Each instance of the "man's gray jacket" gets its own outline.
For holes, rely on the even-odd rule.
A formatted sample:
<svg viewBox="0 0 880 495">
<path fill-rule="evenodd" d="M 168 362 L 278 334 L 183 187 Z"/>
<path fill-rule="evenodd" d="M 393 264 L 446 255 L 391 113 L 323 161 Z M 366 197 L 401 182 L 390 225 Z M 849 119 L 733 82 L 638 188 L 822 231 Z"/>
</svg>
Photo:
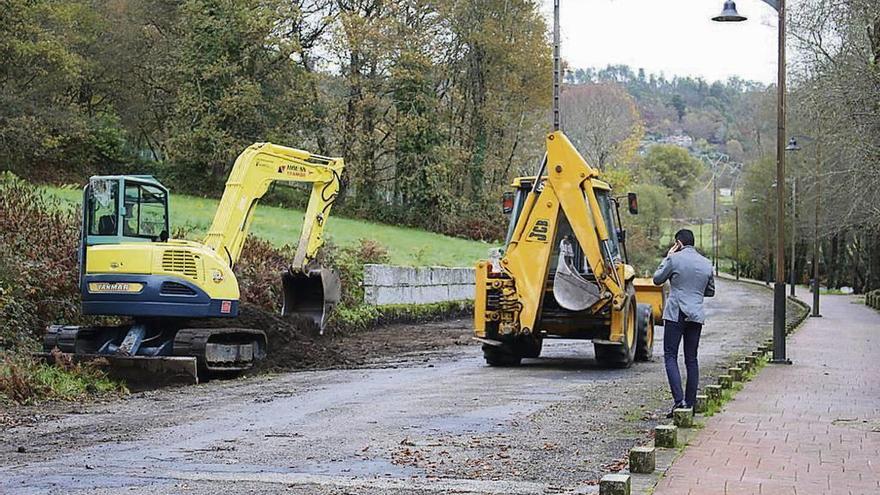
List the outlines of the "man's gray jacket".
<svg viewBox="0 0 880 495">
<path fill-rule="evenodd" d="M 679 310 L 685 315 L 687 321 L 704 323 L 705 317 L 703 302 L 703 297 L 713 297 L 715 293 L 713 270 L 711 262 L 696 251 L 693 246 L 685 246 L 682 250 L 666 257 L 661 263 L 653 276 L 653 282 L 657 285 L 661 285 L 667 281 L 670 282 L 671 289 L 665 304 L 663 315 L 663 320 L 679 321 Z"/>
</svg>

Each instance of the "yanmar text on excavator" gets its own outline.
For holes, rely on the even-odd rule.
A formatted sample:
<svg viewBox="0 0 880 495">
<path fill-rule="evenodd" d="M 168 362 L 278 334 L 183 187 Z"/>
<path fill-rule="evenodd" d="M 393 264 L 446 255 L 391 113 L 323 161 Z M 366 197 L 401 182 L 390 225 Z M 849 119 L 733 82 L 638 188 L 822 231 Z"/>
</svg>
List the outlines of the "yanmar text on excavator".
<svg viewBox="0 0 880 495">
<path fill-rule="evenodd" d="M 546 137 L 546 152 L 536 176 L 518 178 L 513 182 L 514 193 L 505 195 L 505 211 L 510 217 L 506 246 L 497 259 L 477 263 L 474 324 L 476 339 L 482 342 L 485 360 L 490 366 L 518 365 L 522 359 L 539 357 L 544 338 L 592 339 L 599 364 L 626 368 L 636 360 L 648 360 L 652 357 L 654 321 L 661 322 L 664 288 L 655 286 L 650 279 L 636 279 L 634 268 L 627 263 L 625 232 L 620 226 L 619 205 L 608 184 L 600 180 L 599 171 L 588 164 L 562 132 L 556 131 Z M 636 195 L 628 194 L 629 212 L 636 215 L 638 208 Z"/>
<path fill-rule="evenodd" d="M 199 374 L 234 374 L 249 368 L 267 353 L 267 339 L 263 330 L 243 328 L 194 328 L 183 326 L 192 320 L 234 318 L 239 314 L 239 286 L 233 270 L 243 248 L 257 204 L 274 182 L 311 183 L 311 192 L 296 253 L 288 270 L 282 273 L 283 315 L 306 315 L 322 328 L 327 311 L 340 299 L 339 276 L 316 263 L 316 253 L 323 244 L 323 231 L 340 186 L 343 161 L 269 143 L 256 143 L 241 153 L 235 162 L 212 223 L 203 243 L 169 238 L 169 191 L 152 176 L 93 176 L 84 190 L 82 229 L 79 257 L 82 310 L 84 314 L 129 317 L 132 323 L 120 326 L 50 326 L 44 338 L 44 352 L 52 352 L 55 348 L 78 359 L 101 357 L 114 367 L 137 370 L 144 368 L 155 374 L 176 374 L 197 382 Z"/>
</svg>

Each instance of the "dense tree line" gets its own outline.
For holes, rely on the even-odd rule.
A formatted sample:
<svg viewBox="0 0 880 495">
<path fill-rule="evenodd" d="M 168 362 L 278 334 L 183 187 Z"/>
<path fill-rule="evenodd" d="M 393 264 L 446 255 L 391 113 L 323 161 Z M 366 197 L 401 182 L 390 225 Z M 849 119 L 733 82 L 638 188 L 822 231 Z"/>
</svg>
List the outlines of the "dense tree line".
<svg viewBox="0 0 880 495">
<path fill-rule="evenodd" d="M 813 274 L 814 240 L 819 239 L 817 256 L 821 283 L 833 288 L 847 286 L 862 291 L 880 287 L 880 88 L 880 4 L 872 0 L 809 0 L 796 6 L 792 12 L 789 35 L 798 54 L 788 68 L 790 82 L 787 110 L 787 134 L 798 142 L 800 150 L 786 153 L 786 259 L 775 260 L 774 234 L 777 221 L 775 210 L 775 136 L 763 131 L 760 148 L 766 151 L 758 157 L 746 160 L 737 201 L 741 214 L 741 241 L 740 263 L 747 275 L 764 279 L 771 278 L 774 264 L 781 261 L 789 274 L 791 262 L 791 242 L 795 243 L 795 278 L 798 283 L 808 283 Z M 766 129 L 775 124 L 773 100 L 764 103 L 755 112 L 763 123 L 758 127 Z M 723 234 L 727 240 L 733 239 L 733 223 L 727 223 Z M 725 254 L 732 258 L 734 254 L 732 242 L 725 242 Z M 772 99 L 776 89 L 772 86 L 769 93 Z"/>
<path fill-rule="evenodd" d="M 797 178 L 803 191 L 798 211 L 797 230 L 801 233 L 800 240 L 804 245 L 797 260 L 799 278 L 805 279 L 813 236 L 815 199 L 821 197 L 819 225 L 821 277 L 832 286 L 848 285 L 860 290 L 880 288 L 880 148 L 880 4 L 873 0 L 812 0 L 799 6 L 793 15 L 792 37 L 805 58 L 794 66 L 795 80 L 789 124 L 793 134 L 804 135 L 800 142 L 802 149 L 792 161 L 792 175 Z"/>
<path fill-rule="evenodd" d="M 542 151 L 540 135 L 546 130 L 550 90 L 550 64 L 545 23 L 534 0 L 427 1 L 343 0 L 72 0 L 7 0 L 0 17 L 0 168 L 47 180 L 83 181 L 91 172 L 154 172 L 177 190 L 217 195 L 237 153 L 254 141 L 269 141 L 346 158 L 348 166 L 342 212 L 475 237 L 497 237 L 496 205 L 499 189 L 516 170 L 532 167 Z"/>
<path fill-rule="evenodd" d="M 602 69 L 580 68 L 569 70 L 565 75 L 569 84 L 615 84 L 626 89 L 636 102 L 648 136 L 658 137 L 681 134 L 691 137 L 705 149 L 728 153 L 736 160 L 755 159 L 763 153 L 772 151 L 772 135 L 775 129 L 774 91 L 762 84 L 734 77 L 726 81 L 709 82 L 699 77 L 679 76 L 668 78 L 661 74 L 646 73 L 643 69 L 634 69 L 626 65 L 610 65 Z"/>
</svg>

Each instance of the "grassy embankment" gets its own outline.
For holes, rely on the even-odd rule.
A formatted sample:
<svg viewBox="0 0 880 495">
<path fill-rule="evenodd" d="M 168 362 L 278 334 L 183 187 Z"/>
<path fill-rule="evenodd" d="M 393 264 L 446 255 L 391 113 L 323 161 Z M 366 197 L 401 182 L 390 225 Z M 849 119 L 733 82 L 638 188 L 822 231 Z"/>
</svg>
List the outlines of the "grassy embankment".
<svg viewBox="0 0 880 495">
<path fill-rule="evenodd" d="M 332 243 L 342 247 L 356 246 L 362 238 L 376 241 L 387 248 L 391 264 L 409 266 L 437 265 L 442 266 L 471 266 L 478 260 L 486 257 L 487 251 L 492 245 L 488 243 L 451 237 L 420 230 L 340 217 L 332 214 L 327 224 L 326 237 Z M 260 204 L 256 211 L 251 231 L 252 235 L 266 240 L 277 247 L 294 243 L 298 240 L 303 218 L 303 211 Z M 194 239 L 201 237 L 209 228 L 219 200 L 176 194 L 172 192 L 170 204 L 172 228 L 185 227 Z M 77 204 L 81 203 L 81 191 L 77 188 L 45 187 L 48 192 L 68 203 Z"/>
</svg>

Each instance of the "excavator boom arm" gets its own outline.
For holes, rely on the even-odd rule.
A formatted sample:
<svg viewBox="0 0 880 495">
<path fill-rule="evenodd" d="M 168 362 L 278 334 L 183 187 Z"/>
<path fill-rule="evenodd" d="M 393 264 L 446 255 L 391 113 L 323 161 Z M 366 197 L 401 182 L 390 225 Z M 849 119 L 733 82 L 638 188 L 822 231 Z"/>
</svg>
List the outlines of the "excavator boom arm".
<svg viewBox="0 0 880 495">
<path fill-rule="evenodd" d="M 318 250 L 323 244 L 323 234 L 324 224 L 340 188 L 340 178 L 344 165 L 342 159 L 318 156 L 304 151 L 269 143 L 258 143 L 248 147 L 236 160 L 211 226 L 203 243 L 227 259 L 230 266 L 234 266 L 239 258 L 253 219 L 253 213 L 259 201 L 274 182 L 289 182 L 312 183 L 312 189 L 297 250 L 291 268 L 297 270 L 304 270 L 314 260 Z"/>
</svg>

